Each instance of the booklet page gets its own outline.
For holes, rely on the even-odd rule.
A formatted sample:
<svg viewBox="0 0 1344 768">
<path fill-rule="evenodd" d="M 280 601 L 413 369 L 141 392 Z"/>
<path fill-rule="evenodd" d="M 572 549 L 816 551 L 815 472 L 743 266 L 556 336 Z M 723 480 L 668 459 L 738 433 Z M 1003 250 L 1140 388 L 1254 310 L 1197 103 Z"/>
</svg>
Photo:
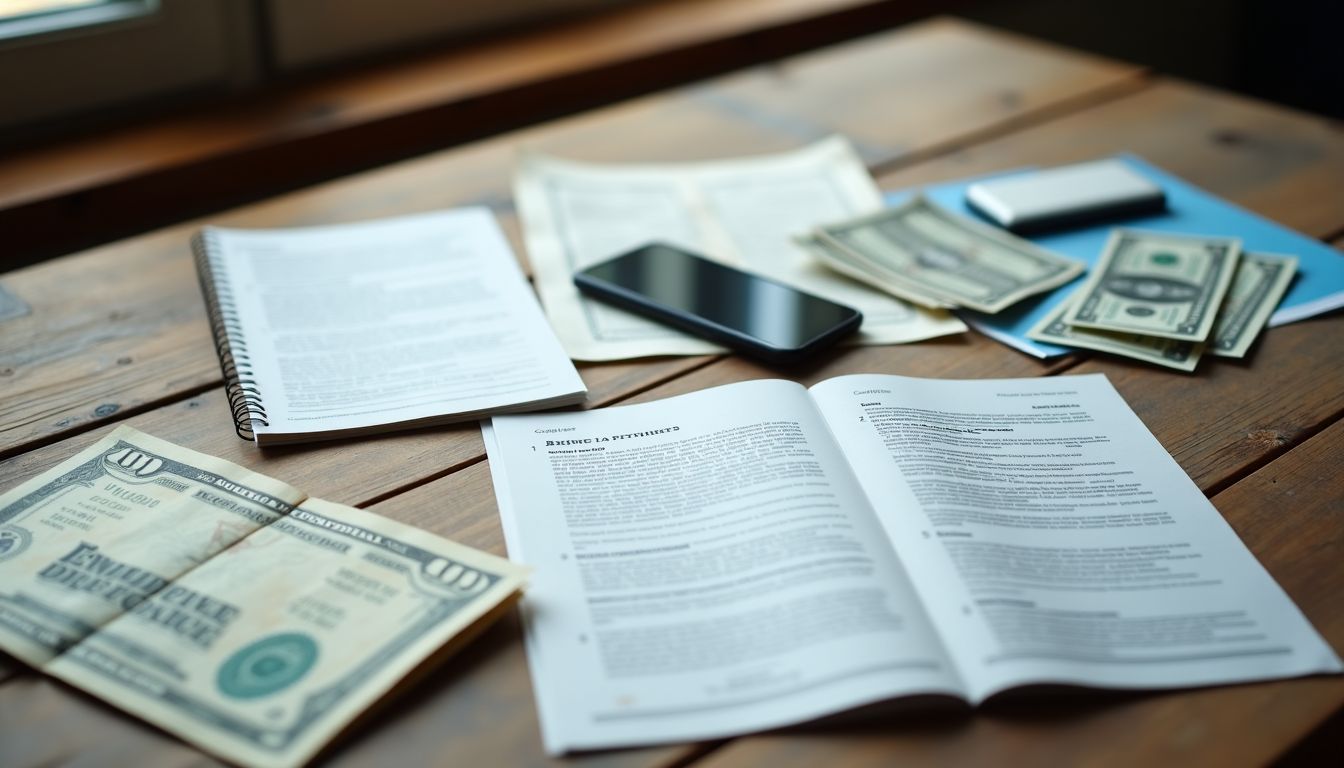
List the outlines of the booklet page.
<svg viewBox="0 0 1344 768">
<path fill-rule="evenodd" d="M 264 401 L 269 424 L 255 427 L 260 442 L 273 435 L 345 430 L 461 414 L 472 418 L 480 412 L 529 403 L 570 402 L 580 398 L 585 387 L 551 333 L 505 239 L 487 209 L 475 208 L 354 224 L 287 230 L 207 229 L 215 259 L 227 271 L 228 301 L 236 310 L 254 379 Z"/>
<path fill-rule="evenodd" d="M 811 391 L 850 461 L 934 621 L 977 699 L 1017 684 L 1066 683 L 1122 688 L 1173 687 L 1242 681 L 1340 670 L 1339 660 L 1208 501 L 1102 375 L 975 381 L 940 381 L 865 374 L 831 379 Z"/>
<path fill-rule="evenodd" d="M 802 386 L 786 381 L 759 381 L 721 387 L 652 403 L 580 413 L 496 417 L 484 432 L 510 556 L 536 569 L 523 603 L 528 653 L 548 751 L 707 739 L 800 721 L 892 696 L 919 692 L 963 695 L 963 689 L 856 482 Z"/>
</svg>

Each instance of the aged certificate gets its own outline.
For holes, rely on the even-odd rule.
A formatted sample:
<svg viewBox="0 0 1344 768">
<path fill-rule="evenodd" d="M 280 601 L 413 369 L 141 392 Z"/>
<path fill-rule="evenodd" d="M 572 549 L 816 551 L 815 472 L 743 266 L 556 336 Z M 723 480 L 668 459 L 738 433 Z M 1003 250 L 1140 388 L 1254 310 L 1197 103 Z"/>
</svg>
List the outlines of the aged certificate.
<svg viewBox="0 0 1344 768">
<path fill-rule="evenodd" d="M 832 137 L 796 151 L 770 156 L 679 165 L 593 165 L 527 154 L 521 161 L 514 188 L 525 241 L 546 312 L 566 351 L 576 360 L 601 361 L 657 355 L 705 354 L 725 351 L 721 347 L 580 296 L 572 282 L 573 272 L 658 239 L 748 271 L 764 274 L 807 291 L 858 308 L 866 318 L 855 342 L 862 344 L 904 343 L 962 331 L 966 327 L 949 313 L 918 308 L 834 272 L 820 264 L 792 239 L 819 226 L 882 208 L 881 194 L 846 140 Z"/>
<path fill-rule="evenodd" d="M 304 763 L 428 658 L 450 651 L 504 610 L 522 586 L 524 570 L 503 560 L 369 512 L 308 497 L 285 483 L 122 426 L 72 458 L 0 497 L 0 648 L 40 669 L 238 765 L 284 768 Z"/>
</svg>

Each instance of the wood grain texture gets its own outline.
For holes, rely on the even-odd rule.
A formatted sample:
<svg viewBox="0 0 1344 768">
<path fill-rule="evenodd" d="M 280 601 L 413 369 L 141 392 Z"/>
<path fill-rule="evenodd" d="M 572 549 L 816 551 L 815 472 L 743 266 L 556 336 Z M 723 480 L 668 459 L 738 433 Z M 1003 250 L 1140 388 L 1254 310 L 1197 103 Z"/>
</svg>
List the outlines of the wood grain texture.
<svg viewBox="0 0 1344 768">
<path fill-rule="evenodd" d="M 1344 359 L 1325 351 L 1344 348 L 1344 317 L 1336 316 L 1305 321 L 1265 331 L 1247 358 L 1237 361 L 1219 358 L 1204 360 L 1192 378 L 1157 372 L 1154 368 L 1102 355 L 1073 369 L 1070 373 L 1105 373 L 1154 434 L 1202 489 L 1214 493 L 1344 415 Z"/>
<path fill-rule="evenodd" d="M 952 714 L 934 719 L 895 713 L 862 724 L 801 728 L 766 736 L 741 738 L 696 764 L 705 768 L 790 768 L 819 765 L 869 766 L 947 764 L 1136 766 L 1140 765 L 1224 766 L 1267 764 L 1344 706 L 1344 680 L 1336 676 L 1163 693 L 1082 693 L 1053 697 L 1035 696 L 995 701 L 973 714 Z M 1340 613 L 1338 596 L 1344 589 L 1344 522 L 1338 480 L 1344 469 L 1344 423 L 1337 423 L 1211 500 L 1246 544 L 1338 652 L 1344 652 L 1344 614 Z"/>
<path fill-rule="evenodd" d="M 228 404 L 222 389 L 216 388 L 119 421 L 179 445 L 225 459 L 286 481 L 311 495 L 346 504 L 362 506 L 479 459 L 484 453 L 476 421 L 354 439 L 259 449 L 254 443 L 239 439 L 233 431 Z M 703 365 L 707 357 L 665 357 L 634 363 L 624 362 L 582 367 L 581 374 L 590 391 L 586 407 L 599 407 Z M 116 425 L 109 424 L 0 462 L 0 493 L 54 466 L 110 432 Z"/>
<path fill-rule="evenodd" d="M 1009 39 L 958 22 L 937 21 L 786 62 L 783 70 L 750 71 L 661 96 L 651 97 L 371 172 L 124 241 L 3 276 L 4 287 L 35 306 L 32 315 L 0 325 L 0 377 L 8 391 L 0 411 L 0 457 L 125 414 L 201 391 L 220 381 L 188 248 L 189 236 L 204 223 L 257 228 L 311 225 L 410 213 L 466 204 L 486 204 L 497 212 L 518 253 L 523 253 L 509 198 L 515 154 L 523 148 L 587 160 L 618 161 L 692 160 L 783 150 L 830 132 L 889 135 L 883 143 L 869 138 L 866 153 L 877 161 L 1019 120 L 1032 112 L 1137 78 L 1135 69 L 1060 50 L 1010 44 Z M 955 88 L 924 70 L 901 76 L 910 63 L 935 55 L 957 78 Z M 841 90 L 870 105 L 863 110 L 835 110 L 831 94 Z M 807 132 L 795 131 L 796 115 L 809 110 L 815 115 Z M 930 101 L 913 120 L 905 104 Z M 868 93 L 860 99 L 855 82 L 867 83 Z M 1018 95 L 1013 101 L 999 98 L 1006 88 Z M 953 65 L 959 60 L 975 64 L 964 69 Z M 856 56 L 863 67 L 848 64 Z"/>
<path fill-rule="evenodd" d="M 786 60 L 692 90 L 698 98 L 773 126 L 806 141 L 837 132 L 849 137 L 870 165 L 879 166 L 909 154 L 929 154 L 1105 99 L 1144 86 L 1142 69 L 958 20 L 939 19 L 912 26 L 899 33 L 863 39 Z"/>
<path fill-rule="evenodd" d="M 4 738 L 0 740 L 0 765 L 19 767 L 66 765 L 106 766 L 143 766 L 147 768 L 196 768 L 202 766 L 225 766 L 181 741 L 51 679 L 30 672 L 26 672 L 0 685 L 0 723 L 4 724 Z"/>
<path fill-rule="evenodd" d="M 422 485 L 370 507 L 372 511 L 406 524 L 429 530 L 463 544 L 503 557 L 507 555 L 488 463 L 484 460 L 446 476 Z"/>
<path fill-rule="evenodd" d="M 457 654 L 449 657 L 406 689 L 397 692 L 357 728 L 339 739 L 317 764 L 339 766 L 423 765 L 428 766 L 520 766 L 581 765 L 595 768 L 664 765 L 694 751 L 694 747 L 676 746 L 593 754 L 579 758 L 551 759 L 542 752 L 519 624 L 511 613 Z M 25 672 L 0 684 L 0 720 L 4 738 L 0 740 L 0 764 L 10 768 L 64 764 L 99 766 L 205 766 L 225 765 L 153 726 L 121 712 L 84 693 L 32 672 Z"/>
<path fill-rule="evenodd" d="M 1344 143 L 1339 122 L 1162 77 L 1152 86 L 1022 131 L 987 140 L 930 161 L 879 174 L 879 182 L 884 189 L 896 189 L 1031 165 L 1047 166 L 1087 160 L 1129 151 L 1191 182 L 1247 208 L 1314 237 L 1334 237 L 1344 225 L 1344 211 L 1337 202 L 1344 173 Z"/>
<path fill-rule="evenodd" d="M 1010 349 L 977 334 L 968 333 L 909 345 L 886 347 L 865 347 L 829 354 L 810 365 L 783 370 L 766 366 L 732 355 L 628 399 L 629 403 L 645 402 L 725 384 L 765 378 L 788 378 L 808 386 L 830 377 L 858 373 L 893 374 L 934 378 L 1012 378 L 1044 375 L 1071 362 L 1067 359 L 1046 364 Z"/>
</svg>

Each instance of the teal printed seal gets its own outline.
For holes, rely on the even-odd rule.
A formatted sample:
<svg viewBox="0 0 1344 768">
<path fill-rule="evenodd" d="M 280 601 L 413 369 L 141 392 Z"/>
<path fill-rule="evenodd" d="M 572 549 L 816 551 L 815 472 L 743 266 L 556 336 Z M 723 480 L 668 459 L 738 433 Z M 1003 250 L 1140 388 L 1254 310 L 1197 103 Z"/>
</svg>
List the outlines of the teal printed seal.
<svg viewBox="0 0 1344 768">
<path fill-rule="evenodd" d="M 314 666 L 318 655 L 318 645 L 312 637 L 305 633 L 281 633 L 262 638 L 236 651 L 221 665 L 217 677 L 217 686 L 222 693 L 231 698 L 244 700 L 260 698 L 276 693 L 296 683 Z"/>
<path fill-rule="evenodd" d="M 28 548 L 31 543 L 31 535 L 26 529 L 16 526 L 0 526 L 0 561 L 16 556 Z"/>
</svg>

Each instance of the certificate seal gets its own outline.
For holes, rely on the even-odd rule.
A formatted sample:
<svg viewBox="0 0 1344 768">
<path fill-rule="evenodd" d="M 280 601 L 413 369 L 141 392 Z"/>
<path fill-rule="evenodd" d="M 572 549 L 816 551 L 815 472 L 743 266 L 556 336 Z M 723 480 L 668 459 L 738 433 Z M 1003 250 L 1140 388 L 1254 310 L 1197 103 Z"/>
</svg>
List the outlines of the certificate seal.
<svg viewBox="0 0 1344 768">
<path fill-rule="evenodd" d="M 281 633 L 259 639 L 235 652 L 221 665 L 217 677 L 217 685 L 222 694 L 232 698 L 243 700 L 261 698 L 281 691 L 297 682 L 314 666 L 318 655 L 318 643 L 306 633 Z"/>
</svg>

